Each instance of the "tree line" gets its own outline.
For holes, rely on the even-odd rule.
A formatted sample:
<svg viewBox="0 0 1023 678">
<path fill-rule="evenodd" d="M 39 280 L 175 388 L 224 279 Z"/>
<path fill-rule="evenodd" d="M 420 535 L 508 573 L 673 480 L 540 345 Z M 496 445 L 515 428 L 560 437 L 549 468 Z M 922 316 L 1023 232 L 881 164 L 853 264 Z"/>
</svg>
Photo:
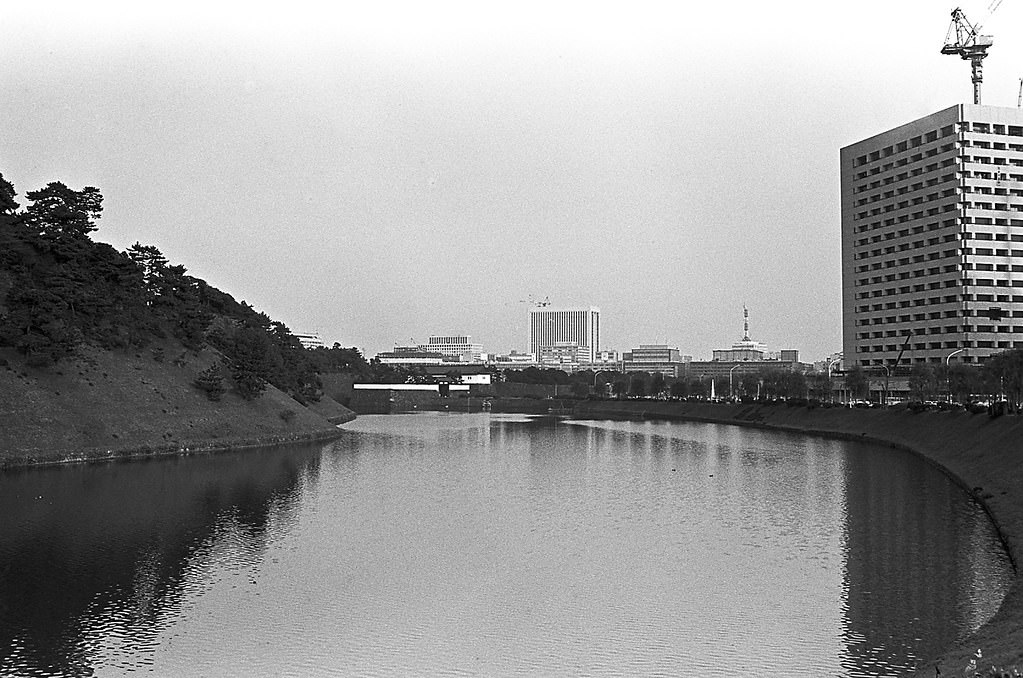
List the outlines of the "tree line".
<svg viewBox="0 0 1023 678">
<path fill-rule="evenodd" d="M 257 398 L 269 383 L 302 402 L 318 399 L 321 387 L 317 372 L 352 371 L 374 381 L 396 378 L 395 370 L 366 361 L 357 350 L 336 347 L 318 352 L 307 351 L 286 326 L 195 277 L 181 264 L 172 264 L 155 246 L 136 243 L 123 252 L 91 238 L 103 209 L 101 192 L 92 186 L 77 190 L 55 181 L 38 190 L 25 193 L 23 208 L 13 185 L 0 174 L 0 347 L 11 347 L 24 356 L 30 367 L 48 367 L 68 358 L 86 344 L 108 350 L 139 349 L 172 337 L 188 352 L 211 346 L 222 358 L 195 381 L 213 399 L 221 397 L 228 376 L 235 390 L 245 398 Z M 153 347 L 154 359 L 164 360 L 162 347 Z"/>
</svg>

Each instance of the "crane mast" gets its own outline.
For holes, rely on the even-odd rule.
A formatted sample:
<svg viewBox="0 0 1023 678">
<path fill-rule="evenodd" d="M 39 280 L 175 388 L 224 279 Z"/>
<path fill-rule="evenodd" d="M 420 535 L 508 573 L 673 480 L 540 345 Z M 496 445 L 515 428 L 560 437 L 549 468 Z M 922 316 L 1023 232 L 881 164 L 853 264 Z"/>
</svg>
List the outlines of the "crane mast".
<svg viewBox="0 0 1023 678">
<path fill-rule="evenodd" d="M 982 61 L 987 55 L 987 51 L 993 44 L 993 37 L 979 34 L 980 26 L 971 25 L 960 8 L 956 8 L 951 12 L 952 22 L 946 36 L 945 44 L 941 50 L 941 54 L 957 55 L 971 63 L 974 103 L 981 104 L 981 85 L 983 77 Z"/>
</svg>

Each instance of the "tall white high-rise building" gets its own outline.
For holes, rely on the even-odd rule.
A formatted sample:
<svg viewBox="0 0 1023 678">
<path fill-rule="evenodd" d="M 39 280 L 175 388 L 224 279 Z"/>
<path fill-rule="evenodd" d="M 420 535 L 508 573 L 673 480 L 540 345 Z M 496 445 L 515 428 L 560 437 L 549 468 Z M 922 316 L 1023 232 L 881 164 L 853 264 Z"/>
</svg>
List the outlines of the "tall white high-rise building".
<svg viewBox="0 0 1023 678">
<path fill-rule="evenodd" d="M 555 309 L 545 306 L 530 309 L 530 351 L 538 360 L 545 349 L 562 348 L 571 343 L 578 344 L 580 356 L 584 357 L 586 362 L 593 363 L 600 350 L 600 312 L 598 308 L 592 307 L 581 309 Z"/>
<path fill-rule="evenodd" d="M 960 104 L 884 132 L 841 149 L 843 323 L 845 366 L 888 367 L 947 362 L 950 358 L 975 363 L 998 351 L 1023 347 L 1023 109 Z"/>
</svg>

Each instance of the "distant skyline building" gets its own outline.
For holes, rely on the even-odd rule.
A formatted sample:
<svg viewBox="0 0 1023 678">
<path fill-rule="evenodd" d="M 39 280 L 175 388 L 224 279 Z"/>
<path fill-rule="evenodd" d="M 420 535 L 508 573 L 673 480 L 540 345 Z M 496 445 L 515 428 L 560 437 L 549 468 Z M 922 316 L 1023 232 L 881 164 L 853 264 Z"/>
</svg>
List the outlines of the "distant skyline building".
<svg viewBox="0 0 1023 678">
<path fill-rule="evenodd" d="M 594 363 L 600 350 L 600 310 L 595 307 L 579 309 L 553 309 L 547 306 L 541 306 L 530 309 L 530 328 L 529 343 L 530 351 L 539 361 L 545 349 L 549 351 L 557 347 L 575 343 L 581 363 Z"/>
<path fill-rule="evenodd" d="M 424 365 L 450 363 L 482 363 L 484 354 L 482 344 L 472 342 L 470 335 L 429 336 L 428 343 L 405 346 L 395 346 L 393 350 L 379 353 L 376 357 L 384 364 Z"/>
<path fill-rule="evenodd" d="M 319 332 L 293 332 L 292 334 L 297 338 L 304 348 L 312 349 L 326 346 L 320 335 Z"/>
<path fill-rule="evenodd" d="M 643 344 L 638 347 L 623 353 L 621 366 L 624 373 L 637 372 L 659 373 L 667 377 L 678 377 L 682 372 L 684 362 L 679 349 L 661 344 Z"/>
<path fill-rule="evenodd" d="M 470 335 L 448 335 L 446 336 L 429 336 L 427 344 L 419 344 L 418 348 L 422 351 L 435 352 L 448 356 L 456 356 L 464 362 L 479 362 L 483 353 L 483 345 L 479 343 L 472 343 Z"/>
<path fill-rule="evenodd" d="M 845 367 L 873 367 L 947 362 L 953 357 L 968 363 L 980 362 L 993 353 L 1023 346 L 1023 297 L 1023 109 L 959 104 L 840 149 L 842 228 L 843 349 Z"/>
<path fill-rule="evenodd" d="M 713 350 L 712 355 L 712 361 L 733 361 L 764 360 L 767 352 L 767 346 L 763 343 L 752 340 L 749 333 L 749 310 L 743 306 L 743 338 L 732 345 L 730 349 Z"/>
</svg>

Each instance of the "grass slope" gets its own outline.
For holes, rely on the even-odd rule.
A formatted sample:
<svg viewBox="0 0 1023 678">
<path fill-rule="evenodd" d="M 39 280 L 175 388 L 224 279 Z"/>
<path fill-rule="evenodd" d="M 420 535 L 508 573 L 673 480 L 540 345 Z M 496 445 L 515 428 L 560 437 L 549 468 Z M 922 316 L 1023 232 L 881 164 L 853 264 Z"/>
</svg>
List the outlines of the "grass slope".
<svg viewBox="0 0 1023 678">
<path fill-rule="evenodd" d="M 218 402 L 213 402 L 191 384 L 199 373 L 218 359 L 213 351 L 189 352 L 171 341 L 127 352 L 83 348 L 76 357 L 39 370 L 28 366 L 12 349 L 0 349 L 0 467 L 37 463 L 51 463 L 133 455 L 183 452 L 337 436 L 336 424 L 355 416 L 328 398 L 309 409 L 270 385 L 260 397 L 249 402 L 229 390 Z"/>
</svg>

